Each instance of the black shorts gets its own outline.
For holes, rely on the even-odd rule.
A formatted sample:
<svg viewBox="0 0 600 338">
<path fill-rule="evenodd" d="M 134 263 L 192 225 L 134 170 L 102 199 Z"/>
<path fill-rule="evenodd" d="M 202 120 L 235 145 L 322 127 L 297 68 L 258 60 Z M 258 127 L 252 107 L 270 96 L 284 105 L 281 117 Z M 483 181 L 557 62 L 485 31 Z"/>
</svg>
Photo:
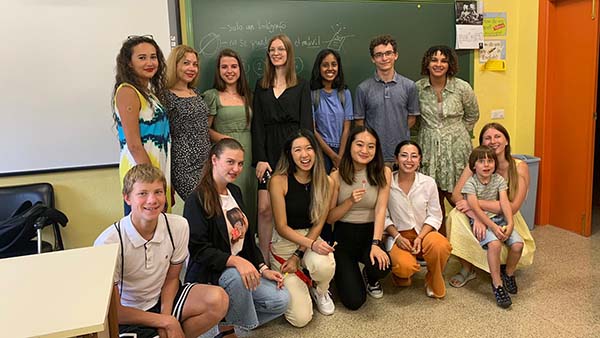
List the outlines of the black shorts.
<svg viewBox="0 0 600 338">
<path fill-rule="evenodd" d="M 147 338 L 158 337 L 158 332 L 156 328 L 133 324 L 125 324 L 123 325 L 119 325 L 119 337 L 130 338 Z M 177 320 L 181 322 L 181 317 L 184 306 L 190 291 L 196 283 L 186 283 L 180 286 L 174 299 L 172 314 Z M 152 307 L 145 312 L 160 313 L 161 307 L 161 301 L 160 300 Z"/>
</svg>

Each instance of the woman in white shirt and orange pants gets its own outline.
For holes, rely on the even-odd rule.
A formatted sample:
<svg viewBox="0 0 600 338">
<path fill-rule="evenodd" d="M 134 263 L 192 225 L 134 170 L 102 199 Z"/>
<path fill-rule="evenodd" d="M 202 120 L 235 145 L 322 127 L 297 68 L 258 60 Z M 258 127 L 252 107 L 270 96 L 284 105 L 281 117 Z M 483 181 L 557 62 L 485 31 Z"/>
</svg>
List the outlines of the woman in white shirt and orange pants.
<svg viewBox="0 0 600 338">
<path fill-rule="evenodd" d="M 386 244 L 392 263 L 391 269 L 394 285 L 399 286 L 408 286 L 412 284 L 411 276 L 420 270 L 420 266 L 417 261 L 417 257 L 425 260 L 428 269 L 425 279 L 426 294 L 430 297 L 437 298 L 443 298 L 446 293 L 445 281 L 442 274 L 451 251 L 451 246 L 446 238 L 437 231 L 440 227 L 442 220 L 442 215 L 436 183 L 434 179 L 418 172 L 422 154 L 420 146 L 414 142 L 407 140 L 398 144 L 395 150 L 395 154 L 398 170 L 393 173 L 385 226 L 388 236 Z"/>
</svg>

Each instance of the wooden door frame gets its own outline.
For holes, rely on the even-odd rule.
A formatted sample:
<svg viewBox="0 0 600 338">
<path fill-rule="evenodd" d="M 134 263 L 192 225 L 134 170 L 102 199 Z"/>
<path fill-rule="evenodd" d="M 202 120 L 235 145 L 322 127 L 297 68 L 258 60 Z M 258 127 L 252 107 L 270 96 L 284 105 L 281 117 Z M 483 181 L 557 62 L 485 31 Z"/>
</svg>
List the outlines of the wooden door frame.
<svg viewBox="0 0 600 338">
<path fill-rule="evenodd" d="M 538 28 L 538 52 L 537 75 L 536 114 L 535 155 L 541 158 L 540 166 L 536 212 L 536 224 L 552 224 L 550 201 L 552 197 L 552 187 L 558 184 L 558 181 L 565 178 L 554 178 L 552 174 L 553 157 L 562 154 L 554 154 L 550 146 L 553 135 L 551 124 L 553 113 L 549 95 L 556 84 L 550 75 L 549 62 L 549 54 L 551 34 L 551 27 L 557 4 L 560 0 L 540 0 L 539 5 Z M 594 153 L 594 132 L 592 128 L 592 135 L 591 146 L 587 162 L 590 163 L 590 168 L 583 168 L 587 183 L 585 188 L 584 194 L 590 202 L 591 211 Z M 582 218 L 579 234 L 586 236 L 591 236 L 591 212 L 587 212 L 586 218 Z M 590 16 L 595 15 L 595 20 L 598 20 L 598 0 L 593 0 L 596 8 L 592 6 L 594 13 L 590 12 Z M 597 88 L 594 88 L 594 95 L 596 95 Z M 596 50 L 596 58 L 598 58 L 598 50 Z M 598 60 L 594 66 L 598 68 Z M 596 104 L 597 97 L 595 97 L 594 108 Z"/>
</svg>

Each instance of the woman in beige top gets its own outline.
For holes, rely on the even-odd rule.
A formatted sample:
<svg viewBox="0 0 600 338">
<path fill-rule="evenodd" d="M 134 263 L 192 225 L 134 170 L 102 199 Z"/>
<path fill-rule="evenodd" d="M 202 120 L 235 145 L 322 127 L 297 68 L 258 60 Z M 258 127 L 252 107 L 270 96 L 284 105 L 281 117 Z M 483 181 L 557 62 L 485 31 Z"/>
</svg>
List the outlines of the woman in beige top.
<svg viewBox="0 0 600 338">
<path fill-rule="evenodd" d="M 331 208 L 326 222 L 334 225 L 334 239 L 339 243 L 334 252 L 336 263 L 335 279 L 339 296 L 345 307 L 352 310 L 358 309 L 365 301 L 367 291 L 373 298 L 381 298 L 383 293 L 379 280 L 389 273 L 390 259 L 381 242 L 383 233 L 386 209 L 390 190 L 391 170 L 385 167 L 379 138 L 374 130 L 365 126 L 355 127 L 351 133 L 341 160 L 339 169 L 331 174 L 334 185 Z M 359 261 L 365 265 L 362 275 L 358 265 Z"/>
</svg>

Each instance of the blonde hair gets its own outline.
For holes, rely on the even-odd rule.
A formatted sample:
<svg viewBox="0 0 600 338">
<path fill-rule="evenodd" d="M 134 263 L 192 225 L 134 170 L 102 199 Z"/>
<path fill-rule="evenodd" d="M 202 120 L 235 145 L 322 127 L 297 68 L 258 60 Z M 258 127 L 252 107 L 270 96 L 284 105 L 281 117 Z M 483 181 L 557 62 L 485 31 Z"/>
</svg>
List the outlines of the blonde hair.
<svg viewBox="0 0 600 338">
<path fill-rule="evenodd" d="M 323 155 L 317 141 L 312 133 L 305 129 L 301 129 L 292 135 L 285 143 L 280 157 L 276 167 L 274 175 L 288 176 L 294 174 L 297 169 L 293 159 L 291 150 L 293 142 L 297 139 L 303 137 L 309 141 L 315 152 L 315 161 L 310 173 L 312 187 L 311 191 L 310 214 L 311 223 L 315 226 L 329 211 L 329 204 L 326 202 L 330 200 L 331 190 L 329 186 L 328 176 L 325 169 Z"/>
<path fill-rule="evenodd" d="M 150 164 L 138 164 L 130 169 L 126 174 L 123 180 L 123 186 L 122 193 L 125 195 L 129 195 L 133 189 L 134 184 L 137 182 L 148 183 L 152 183 L 158 181 L 162 183 L 165 194 L 167 184 L 166 179 L 162 171 L 156 167 L 155 167 Z"/>
<path fill-rule="evenodd" d="M 286 87 L 294 87 L 298 82 L 295 67 L 295 56 L 292 42 L 287 35 L 283 34 L 272 36 L 267 45 L 267 54 L 265 60 L 265 70 L 262 78 L 260 81 L 260 86 L 264 89 L 270 88 L 274 85 L 275 75 L 275 66 L 271 62 L 268 50 L 273 42 L 278 39 L 282 41 L 286 50 L 287 58 L 285 66 L 286 76 Z"/>
<path fill-rule="evenodd" d="M 166 88 L 172 88 L 176 84 L 178 80 L 177 75 L 177 64 L 184 58 L 185 54 L 189 53 L 193 53 L 196 57 L 198 62 L 198 72 L 192 81 L 188 82 L 188 88 L 194 88 L 196 87 L 199 75 L 199 65 L 200 59 L 198 54 L 196 50 L 189 46 L 185 45 L 179 45 L 172 50 L 166 62 L 167 66 L 166 77 L 167 77 Z"/>
</svg>

